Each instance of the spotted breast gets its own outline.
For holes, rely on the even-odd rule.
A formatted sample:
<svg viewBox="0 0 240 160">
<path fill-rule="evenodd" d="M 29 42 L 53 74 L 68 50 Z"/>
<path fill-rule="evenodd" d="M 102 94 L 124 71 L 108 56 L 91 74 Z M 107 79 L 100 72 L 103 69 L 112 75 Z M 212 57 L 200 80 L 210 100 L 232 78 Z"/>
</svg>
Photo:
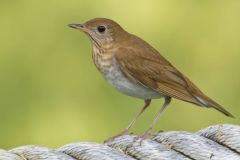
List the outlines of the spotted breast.
<svg viewBox="0 0 240 160">
<path fill-rule="evenodd" d="M 101 50 L 96 47 L 93 47 L 93 59 L 95 64 L 98 69 L 103 75 L 106 80 L 115 88 L 121 92 L 130 96 L 142 99 L 151 99 L 160 98 L 164 96 L 162 94 L 144 86 L 127 78 L 120 69 L 114 57 L 114 50 L 108 50 L 108 52 Z"/>
</svg>

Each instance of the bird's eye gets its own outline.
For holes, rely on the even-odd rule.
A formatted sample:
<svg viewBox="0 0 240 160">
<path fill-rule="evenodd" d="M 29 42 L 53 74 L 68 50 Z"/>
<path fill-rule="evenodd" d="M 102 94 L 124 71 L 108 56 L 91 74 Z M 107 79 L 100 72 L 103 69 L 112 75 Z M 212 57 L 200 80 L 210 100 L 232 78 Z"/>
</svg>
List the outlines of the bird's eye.
<svg viewBox="0 0 240 160">
<path fill-rule="evenodd" d="M 105 32 L 106 28 L 105 26 L 98 26 L 97 28 L 98 32 L 102 33 Z"/>
</svg>

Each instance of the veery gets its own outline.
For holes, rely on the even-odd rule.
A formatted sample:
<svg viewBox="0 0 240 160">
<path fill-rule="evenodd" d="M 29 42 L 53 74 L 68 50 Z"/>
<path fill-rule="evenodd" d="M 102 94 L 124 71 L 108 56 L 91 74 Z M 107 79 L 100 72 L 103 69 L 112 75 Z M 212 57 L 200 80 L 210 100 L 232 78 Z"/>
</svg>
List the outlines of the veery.
<svg viewBox="0 0 240 160">
<path fill-rule="evenodd" d="M 112 139 L 122 135 L 127 134 L 132 125 L 133 125 L 141 114 L 150 104 L 152 99 L 164 98 L 165 100 L 164 104 L 155 117 L 151 125 L 144 133 L 141 137 L 146 137 L 147 135 L 152 129 L 160 115 L 170 102 L 172 98 L 174 98 L 195 104 L 196 106 L 212 107 L 221 112 L 227 116 L 233 117 L 234 116 L 216 102 L 211 99 L 207 96 L 183 74 L 178 70 L 155 49 L 148 43 L 136 36 L 127 32 L 118 24 L 112 20 L 103 18 L 98 18 L 87 21 L 85 24 L 70 24 L 69 26 L 80 30 L 86 33 L 90 39 L 93 45 L 93 59 L 96 66 L 110 84 L 119 91 L 130 96 L 142 99 L 146 102 L 143 107 L 137 114 L 125 130 L 112 138 Z"/>
</svg>

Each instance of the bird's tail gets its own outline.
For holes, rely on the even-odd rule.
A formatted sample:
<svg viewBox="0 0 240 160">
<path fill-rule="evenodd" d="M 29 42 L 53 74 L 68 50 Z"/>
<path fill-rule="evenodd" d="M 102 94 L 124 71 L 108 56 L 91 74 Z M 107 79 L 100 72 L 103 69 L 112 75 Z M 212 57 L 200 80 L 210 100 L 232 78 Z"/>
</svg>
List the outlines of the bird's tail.
<svg viewBox="0 0 240 160">
<path fill-rule="evenodd" d="M 225 115 L 229 117 L 235 118 L 232 114 L 225 109 L 219 104 L 210 98 L 205 95 L 201 95 L 201 97 L 197 96 L 194 97 L 202 104 L 202 105 L 207 107 L 211 107 L 219 111 Z"/>
</svg>

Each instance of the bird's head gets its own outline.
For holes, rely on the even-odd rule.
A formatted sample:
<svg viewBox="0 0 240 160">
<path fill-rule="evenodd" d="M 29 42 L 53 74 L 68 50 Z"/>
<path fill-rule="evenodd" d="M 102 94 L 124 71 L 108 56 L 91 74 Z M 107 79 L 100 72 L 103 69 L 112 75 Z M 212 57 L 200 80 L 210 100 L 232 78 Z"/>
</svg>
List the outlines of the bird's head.
<svg viewBox="0 0 240 160">
<path fill-rule="evenodd" d="M 121 26 L 112 20 L 104 18 L 97 18 L 90 20 L 82 24 L 69 24 L 70 27 L 80 30 L 86 33 L 90 38 L 93 44 L 99 47 L 105 48 L 109 48 L 113 46 L 113 42 L 114 43 L 120 39 L 123 38 L 126 32 L 123 30 Z"/>
</svg>

